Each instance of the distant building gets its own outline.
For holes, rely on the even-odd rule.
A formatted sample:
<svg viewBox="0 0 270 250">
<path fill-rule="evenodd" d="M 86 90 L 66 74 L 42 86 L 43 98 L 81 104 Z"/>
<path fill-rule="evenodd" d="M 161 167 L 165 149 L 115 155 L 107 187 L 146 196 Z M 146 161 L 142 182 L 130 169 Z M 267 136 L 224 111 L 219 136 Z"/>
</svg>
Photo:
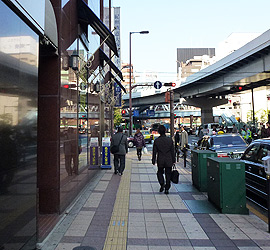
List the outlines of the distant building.
<svg viewBox="0 0 270 250">
<path fill-rule="evenodd" d="M 129 63 L 122 63 L 121 65 L 122 73 L 124 81 L 123 80 L 123 85 L 126 89 L 128 93 L 129 92 L 130 78 L 130 67 Z M 133 66 L 132 64 L 131 66 L 131 81 L 132 85 L 134 83 Z"/>
<path fill-rule="evenodd" d="M 189 76 L 207 67 L 215 62 L 215 58 L 214 57 L 210 58 L 208 55 L 204 55 L 202 56 L 194 56 L 194 58 L 190 59 L 185 62 L 181 62 L 179 69 L 179 75 L 178 73 L 179 78 L 182 82 L 183 81 Z"/>
<path fill-rule="evenodd" d="M 211 58 L 215 56 L 215 48 L 177 48 L 177 73 L 179 73 L 179 69 L 180 65 L 181 62 L 185 63 L 186 61 L 195 57 L 196 56 L 200 56 L 207 55 Z"/>
<path fill-rule="evenodd" d="M 189 75 L 193 74 L 213 63 L 213 59 L 215 56 L 215 48 L 177 48 L 177 75 L 178 80 L 184 81 Z"/>
</svg>

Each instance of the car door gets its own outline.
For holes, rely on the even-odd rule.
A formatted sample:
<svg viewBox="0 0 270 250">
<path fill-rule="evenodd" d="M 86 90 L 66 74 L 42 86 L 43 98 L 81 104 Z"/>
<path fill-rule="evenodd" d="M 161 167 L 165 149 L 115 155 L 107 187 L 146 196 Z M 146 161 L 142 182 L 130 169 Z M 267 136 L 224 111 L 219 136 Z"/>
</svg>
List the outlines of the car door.
<svg viewBox="0 0 270 250">
<path fill-rule="evenodd" d="M 264 167 L 262 163 L 263 148 L 261 144 L 259 143 L 254 143 L 249 146 L 245 152 L 241 159 L 245 163 L 246 175 L 246 188 L 247 196 L 254 200 L 262 200 L 258 203 L 264 202 L 265 204 L 266 183 L 265 172 Z"/>
<path fill-rule="evenodd" d="M 260 175 L 261 164 L 259 164 L 258 159 L 258 153 L 260 148 L 260 144 L 258 143 L 254 143 L 248 147 L 241 158 L 241 160 L 245 162 L 245 165 L 246 171 L 256 175 Z"/>
</svg>

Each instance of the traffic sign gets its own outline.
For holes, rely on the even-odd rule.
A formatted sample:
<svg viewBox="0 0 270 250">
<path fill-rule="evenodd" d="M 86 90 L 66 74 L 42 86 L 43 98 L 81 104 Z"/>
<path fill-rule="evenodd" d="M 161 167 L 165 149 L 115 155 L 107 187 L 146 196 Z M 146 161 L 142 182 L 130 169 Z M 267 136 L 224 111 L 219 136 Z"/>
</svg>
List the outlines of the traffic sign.
<svg viewBox="0 0 270 250">
<path fill-rule="evenodd" d="M 139 115 L 139 110 L 134 110 L 133 112 L 133 116 L 136 117 L 140 116 Z"/>
<path fill-rule="evenodd" d="M 162 87 L 162 83 L 160 81 L 156 81 L 155 83 L 154 81 L 154 86 L 156 89 L 160 89 Z"/>
<path fill-rule="evenodd" d="M 155 116 L 155 111 L 153 110 L 147 110 L 147 116 Z"/>
</svg>

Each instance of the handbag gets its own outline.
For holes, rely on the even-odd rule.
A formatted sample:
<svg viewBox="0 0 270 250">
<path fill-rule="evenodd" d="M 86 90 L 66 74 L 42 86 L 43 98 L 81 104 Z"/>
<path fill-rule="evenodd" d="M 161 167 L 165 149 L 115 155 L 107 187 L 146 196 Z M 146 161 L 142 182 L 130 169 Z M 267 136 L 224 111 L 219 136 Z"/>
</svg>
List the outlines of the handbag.
<svg viewBox="0 0 270 250">
<path fill-rule="evenodd" d="M 176 164 L 173 164 L 171 174 L 171 181 L 176 184 L 178 184 L 179 180 L 179 173 L 175 165 Z"/>
<path fill-rule="evenodd" d="M 146 147 L 143 148 L 143 153 L 146 154 L 148 154 L 148 151 Z"/>
<path fill-rule="evenodd" d="M 119 153 L 119 148 L 123 135 L 122 133 L 122 136 L 120 140 L 118 145 L 114 145 L 110 148 L 110 152 L 113 154 L 117 153 L 118 151 Z"/>
</svg>

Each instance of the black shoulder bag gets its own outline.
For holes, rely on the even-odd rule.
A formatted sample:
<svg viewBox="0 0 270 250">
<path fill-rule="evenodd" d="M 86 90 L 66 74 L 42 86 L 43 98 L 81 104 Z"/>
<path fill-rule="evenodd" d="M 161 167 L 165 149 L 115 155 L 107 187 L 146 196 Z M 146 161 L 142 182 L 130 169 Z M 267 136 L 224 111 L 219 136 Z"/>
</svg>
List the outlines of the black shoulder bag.
<svg viewBox="0 0 270 250">
<path fill-rule="evenodd" d="M 119 147 L 122 140 L 123 134 L 122 135 L 122 136 L 120 140 L 118 145 L 114 145 L 110 148 L 110 152 L 113 154 L 117 153 L 118 151 L 119 153 Z"/>
<path fill-rule="evenodd" d="M 178 184 L 179 180 L 179 173 L 174 163 L 172 168 L 171 175 L 171 181 L 176 184 Z"/>
</svg>

